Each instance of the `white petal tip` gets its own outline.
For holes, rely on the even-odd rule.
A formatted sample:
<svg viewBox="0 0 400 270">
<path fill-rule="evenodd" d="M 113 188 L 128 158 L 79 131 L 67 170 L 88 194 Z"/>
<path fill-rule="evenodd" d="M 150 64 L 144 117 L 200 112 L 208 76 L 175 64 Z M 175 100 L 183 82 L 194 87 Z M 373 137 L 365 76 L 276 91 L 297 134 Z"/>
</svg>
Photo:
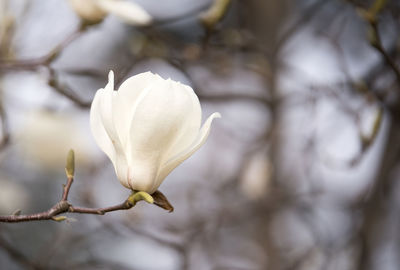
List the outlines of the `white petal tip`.
<svg viewBox="0 0 400 270">
<path fill-rule="evenodd" d="M 151 72 L 153 71 L 145 71 L 147 72 L 140 73 L 135 75 L 135 76 L 142 75 L 149 75 L 154 77 L 155 78 L 162 78 L 156 73 Z"/>
<path fill-rule="evenodd" d="M 114 74 L 113 70 L 110 70 L 108 76 L 109 81 L 114 81 Z"/>
<path fill-rule="evenodd" d="M 221 114 L 218 112 L 216 112 L 212 114 L 211 117 L 214 118 L 222 118 Z"/>
<path fill-rule="evenodd" d="M 211 127 L 211 125 L 214 119 L 219 118 L 221 118 L 221 114 L 218 112 L 214 112 L 216 113 L 211 114 L 207 119 L 203 125 L 200 131 L 200 136 L 203 137 L 203 136 L 206 137 L 208 136 L 208 133 Z"/>
<path fill-rule="evenodd" d="M 108 90 L 114 91 L 114 73 L 111 69 L 108 75 L 108 83 L 105 88 L 106 89 L 110 89 Z"/>
</svg>

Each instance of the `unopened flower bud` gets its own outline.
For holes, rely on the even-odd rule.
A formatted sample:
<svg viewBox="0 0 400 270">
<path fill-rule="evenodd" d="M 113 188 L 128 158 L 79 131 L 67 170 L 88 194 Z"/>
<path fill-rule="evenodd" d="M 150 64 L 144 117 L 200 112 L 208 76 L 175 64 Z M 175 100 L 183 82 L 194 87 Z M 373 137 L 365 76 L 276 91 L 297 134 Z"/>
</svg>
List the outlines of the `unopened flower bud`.
<svg viewBox="0 0 400 270">
<path fill-rule="evenodd" d="M 91 127 L 94 138 L 101 149 L 108 155 L 114 166 L 119 181 L 127 188 L 138 191 L 144 191 L 150 194 L 154 193 L 169 173 L 201 147 L 205 143 L 210 131 L 212 120 L 220 117 L 220 113 L 213 113 L 205 122 L 201 129 L 201 108 L 198 98 L 191 87 L 169 79 L 165 80 L 158 75 L 148 72 L 139 74 L 128 79 L 120 86 L 118 91 L 114 91 L 114 74 L 110 72 L 109 81 L 105 88 L 97 91 L 92 104 L 90 114 Z"/>
</svg>

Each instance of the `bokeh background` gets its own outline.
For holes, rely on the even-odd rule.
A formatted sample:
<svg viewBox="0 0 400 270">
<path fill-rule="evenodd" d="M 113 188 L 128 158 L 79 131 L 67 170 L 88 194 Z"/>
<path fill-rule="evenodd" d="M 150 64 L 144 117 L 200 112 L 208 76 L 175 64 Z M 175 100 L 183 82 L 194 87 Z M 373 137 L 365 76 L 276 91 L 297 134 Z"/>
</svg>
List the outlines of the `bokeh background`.
<svg viewBox="0 0 400 270">
<path fill-rule="evenodd" d="M 90 104 L 96 90 L 105 86 L 109 69 L 116 73 L 117 85 L 129 76 L 148 70 L 192 86 L 202 102 L 203 120 L 216 110 L 223 115 L 214 122 L 207 144 L 169 175 L 160 188 L 175 208 L 173 214 L 143 202 L 128 211 L 120 211 L 101 216 L 69 214 L 68 220 L 60 223 L 48 221 L 0 225 L 0 269 L 42 269 L 255 270 L 326 269 L 391 270 L 400 269 L 400 188 L 399 184 L 400 138 L 400 66 L 399 59 L 400 1 L 391 0 L 167 0 L 135 0 L 154 18 L 151 24 L 139 26 L 125 23 L 116 16 L 109 15 L 102 22 L 84 27 L 67 0 L 0 0 L 0 214 L 10 214 L 20 208 L 24 214 L 46 210 L 59 200 L 66 180 L 64 170 L 66 154 L 71 147 L 77 155 L 76 176 L 69 198 L 74 205 L 101 207 L 121 203 L 130 193 L 118 183 L 111 163 L 95 144 L 90 132 L 88 120 Z"/>
</svg>

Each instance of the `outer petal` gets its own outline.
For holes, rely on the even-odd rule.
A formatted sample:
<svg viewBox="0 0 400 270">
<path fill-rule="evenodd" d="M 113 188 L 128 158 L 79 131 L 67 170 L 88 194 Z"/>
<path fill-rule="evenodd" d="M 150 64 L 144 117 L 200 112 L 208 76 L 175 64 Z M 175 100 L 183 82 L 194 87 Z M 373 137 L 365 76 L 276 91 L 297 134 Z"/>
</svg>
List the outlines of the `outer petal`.
<svg viewBox="0 0 400 270">
<path fill-rule="evenodd" d="M 116 94 L 114 102 L 116 106 L 113 106 L 113 120 L 116 131 L 119 136 L 123 148 L 126 149 L 129 147 L 128 144 L 130 128 L 131 123 L 139 98 L 146 88 L 148 86 L 163 79 L 159 76 L 150 72 L 145 72 L 131 77 L 124 82 L 119 88 Z"/>
<path fill-rule="evenodd" d="M 152 22 L 152 18 L 146 10 L 136 3 L 124 0 L 98 0 L 98 3 L 101 8 L 106 11 L 119 17 L 126 22 L 133 25 L 147 25 Z M 86 1 L 88 0 L 83 0 Z"/>
<path fill-rule="evenodd" d="M 114 75 L 111 70 L 109 73 L 109 81 L 105 88 L 101 89 L 102 93 L 100 97 L 100 101 L 99 103 L 101 120 L 105 129 L 105 130 L 112 142 L 116 151 L 121 151 L 122 147 L 117 133 L 116 132 L 113 121 L 113 105 L 116 94 L 114 90 Z"/>
<path fill-rule="evenodd" d="M 174 142 L 167 153 L 165 153 L 162 159 L 162 164 L 169 159 L 169 158 L 178 154 L 190 146 L 193 142 L 197 136 L 201 125 L 201 110 L 200 103 L 198 98 L 191 87 L 177 83 L 173 83 L 174 87 L 179 87 L 181 92 L 187 96 L 191 104 L 190 111 L 187 111 L 184 121 L 181 126 L 177 135 L 174 139 Z"/>
<path fill-rule="evenodd" d="M 216 112 L 211 115 L 206 121 L 202 127 L 197 137 L 190 147 L 189 147 L 180 153 L 175 156 L 171 158 L 165 163 L 162 166 L 159 175 L 157 176 L 157 180 L 156 184 L 153 188 L 154 192 L 156 190 L 168 174 L 180 164 L 189 157 L 195 152 L 205 143 L 210 131 L 211 126 L 212 122 L 215 118 L 219 118 L 221 117 L 220 113 Z"/>
<path fill-rule="evenodd" d="M 113 105 L 116 92 L 113 90 L 114 86 L 114 76 L 112 71 L 109 72 L 109 81 L 105 88 L 98 90 L 93 101 L 90 114 L 91 125 L 92 133 L 99 147 L 105 152 L 112 162 L 119 180 L 125 186 L 129 188 L 128 177 L 128 168 L 125 153 L 117 133 L 116 132 L 112 119 L 113 111 Z"/>
<path fill-rule="evenodd" d="M 104 94 L 104 89 L 99 89 L 96 93 L 90 109 L 90 124 L 92 133 L 94 138 L 96 142 L 100 148 L 110 159 L 115 167 L 115 150 L 112 143 L 110 138 L 107 133 L 104 127 L 101 116 L 100 105 L 101 96 Z"/>
<path fill-rule="evenodd" d="M 135 113 L 132 119 L 130 134 L 130 152 L 128 158 L 128 162 L 131 174 L 130 183 L 133 189 L 141 190 L 149 192 L 155 191 L 151 188 L 156 184 L 156 180 L 163 158 L 170 150 L 185 129 L 188 123 L 193 120 L 192 113 L 193 110 L 192 97 L 188 91 L 182 85 L 170 80 L 166 81 L 162 80 L 155 83 L 145 90 L 146 93 L 138 103 Z"/>
</svg>

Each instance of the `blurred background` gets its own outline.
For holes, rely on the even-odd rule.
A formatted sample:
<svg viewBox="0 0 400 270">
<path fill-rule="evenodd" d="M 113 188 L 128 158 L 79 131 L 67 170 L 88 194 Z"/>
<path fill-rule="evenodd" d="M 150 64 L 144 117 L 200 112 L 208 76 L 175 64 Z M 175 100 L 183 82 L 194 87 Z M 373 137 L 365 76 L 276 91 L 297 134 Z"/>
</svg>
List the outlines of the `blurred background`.
<svg viewBox="0 0 400 270">
<path fill-rule="evenodd" d="M 88 18 L 78 12 L 81 5 L 100 1 L 36 0 L 0 0 L 0 214 L 10 214 L 20 208 L 24 214 L 46 210 L 59 200 L 66 180 L 64 170 L 66 154 L 70 148 L 75 149 L 77 158 L 76 177 L 68 199 L 75 205 L 102 207 L 121 203 L 130 192 L 119 184 L 111 163 L 95 144 L 89 129 L 89 107 L 96 90 L 105 86 L 109 69 L 116 73 L 117 86 L 128 77 L 148 70 L 192 86 L 201 101 L 204 119 L 217 110 L 223 117 L 214 122 L 208 141 L 202 148 L 170 174 L 160 188 L 175 208 L 173 214 L 143 202 L 130 210 L 114 212 L 103 216 L 68 214 L 68 220 L 61 223 L 47 221 L 0 225 L 0 269 L 124 269 L 173 270 L 177 269 L 248 270 L 330 269 L 389 270 L 400 268 L 400 182 L 400 67 L 399 58 L 400 2 L 379 0 L 144 0 L 128 1 L 147 12 L 151 20 L 143 21 L 133 13 L 96 11 L 99 18 Z"/>
</svg>

